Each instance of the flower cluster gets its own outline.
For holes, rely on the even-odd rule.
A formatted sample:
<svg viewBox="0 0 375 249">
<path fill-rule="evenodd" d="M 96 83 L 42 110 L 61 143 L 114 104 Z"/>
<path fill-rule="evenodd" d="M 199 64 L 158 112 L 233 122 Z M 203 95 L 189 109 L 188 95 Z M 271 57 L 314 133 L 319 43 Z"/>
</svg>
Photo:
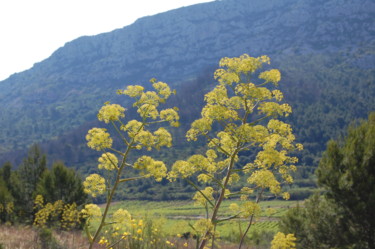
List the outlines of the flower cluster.
<svg viewBox="0 0 375 249">
<path fill-rule="evenodd" d="M 124 111 L 125 113 L 125 108 L 117 104 L 111 104 L 107 103 L 101 108 L 98 114 L 98 119 L 107 123 L 114 121 L 119 121 L 120 119 L 125 117 Z"/>
<path fill-rule="evenodd" d="M 70 230 L 74 228 L 78 227 L 81 222 L 80 220 L 81 216 L 81 214 L 77 207 L 78 206 L 74 203 L 70 204 L 68 204 L 64 205 L 63 214 L 62 212 L 61 220 L 62 228 L 66 230 Z"/>
<path fill-rule="evenodd" d="M 285 235 L 284 233 L 278 232 L 274 237 L 271 243 L 271 249 L 294 249 L 296 248 L 296 244 L 295 242 L 296 240 L 296 236 L 295 238 L 294 234 L 289 234 Z"/>
<path fill-rule="evenodd" d="M 194 195 L 193 200 L 195 200 L 196 204 L 198 204 L 204 207 L 207 206 L 207 202 L 209 201 L 213 201 L 214 200 L 213 195 L 214 189 L 211 187 L 206 187 L 205 189 L 200 192 L 199 191 Z"/>
<path fill-rule="evenodd" d="M 134 168 L 140 170 L 142 175 L 144 175 L 150 177 L 154 177 L 156 181 L 161 181 L 167 174 L 167 169 L 165 165 L 162 161 L 157 161 L 152 158 L 148 156 L 141 156 L 134 164 Z"/>
<path fill-rule="evenodd" d="M 62 229 L 67 230 L 73 229 L 78 227 L 80 223 L 81 214 L 77 207 L 76 203 L 68 204 L 64 204 L 62 200 L 59 200 L 53 203 L 48 203 L 44 205 L 43 196 L 37 195 L 34 201 L 34 207 L 37 211 L 35 215 L 34 221 L 33 225 L 40 227 L 44 227 L 48 225 L 51 226 L 58 224 L 60 225 Z"/>
<path fill-rule="evenodd" d="M 84 218 L 94 219 L 102 216 L 102 214 L 101 210 L 99 206 L 95 204 L 86 204 L 84 209 L 81 210 L 81 213 Z"/>
<path fill-rule="evenodd" d="M 105 180 L 103 177 L 97 174 L 90 174 L 83 183 L 84 187 L 84 192 L 91 195 L 91 196 L 95 197 L 104 193 L 106 189 Z"/>
<path fill-rule="evenodd" d="M 113 170 L 118 168 L 118 161 L 117 157 L 113 154 L 108 152 L 104 153 L 103 153 L 101 157 L 98 160 L 99 163 L 98 166 L 99 169 Z"/>
<path fill-rule="evenodd" d="M 121 95 L 127 95 L 135 100 L 133 106 L 141 118 L 132 120 L 124 124 L 122 120 L 125 116 L 125 108 L 117 104 L 111 104 L 108 102 L 100 109 L 97 116 L 99 120 L 112 125 L 119 138 L 116 142 L 116 147 L 119 141 L 123 142 L 124 148 L 118 149 L 111 146 L 115 143 L 106 128 L 91 128 L 86 136 L 87 144 L 92 149 L 104 152 L 98 160 L 98 168 L 107 170 L 104 175 L 111 177 L 116 175 L 115 182 L 111 179 L 104 178 L 98 174 L 90 174 L 83 183 L 85 192 L 95 197 L 102 194 L 107 191 L 107 203 L 104 214 L 106 216 L 109 207 L 116 190 L 119 183 L 145 177 L 153 177 L 156 181 L 160 181 L 167 175 L 167 169 L 164 163 L 153 159 L 147 156 L 140 156 L 136 162 L 131 164 L 128 157 L 131 150 L 138 149 L 138 150 L 145 149 L 149 150 L 156 149 L 163 147 L 171 147 L 172 143 L 172 137 L 169 131 L 165 128 L 160 126 L 153 130 L 149 129 L 152 125 L 164 123 L 168 123 L 176 128 L 179 124 L 178 108 L 168 108 L 160 111 L 160 105 L 164 103 L 174 93 L 166 83 L 152 79 L 151 82 L 154 90 L 146 91 L 144 87 L 135 85 L 128 85 L 125 90 L 118 90 L 117 93 Z M 112 234 L 112 238 L 104 237 L 100 240 L 100 244 L 109 246 L 113 238 L 120 236 L 119 223 L 128 223 L 131 218 L 130 214 L 125 210 L 120 209 L 113 214 L 114 230 Z M 89 229 L 85 229 L 90 240 L 90 249 L 99 238 L 99 235 L 108 217 L 103 217 L 97 231 L 93 236 Z M 139 170 L 140 177 L 123 177 L 126 166 Z M 82 211 L 85 216 L 92 217 L 89 209 L 90 205 Z M 140 226 L 137 231 L 132 236 L 138 235 L 139 239 L 141 234 L 143 230 Z M 129 236 L 123 235 L 123 239 Z M 107 171 L 115 171 L 112 173 Z"/>
<path fill-rule="evenodd" d="M 270 59 L 266 56 L 254 58 L 246 54 L 235 58 L 223 58 L 220 62 L 220 68 L 214 72 L 219 84 L 204 96 L 206 104 L 202 109 L 200 118 L 194 121 L 186 134 L 188 140 L 196 141 L 200 136 L 207 139 L 207 146 L 210 152 L 205 155 L 193 155 L 187 161 L 180 160 L 175 162 L 169 175 L 169 180 L 174 180 L 179 177 L 184 178 L 196 176 L 199 181 L 217 188 L 207 187 L 196 194 L 194 199 L 204 205 L 209 201 L 214 203 L 211 212 L 211 220 L 213 224 L 217 224 L 218 214 L 222 200 L 231 195 L 239 195 L 243 203 L 238 206 L 232 204 L 231 208 L 244 217 L 257 216 L 261 211 L 260 206 L 256 203 L 248 201 L 249 196 L 255 194 L 260 200 L 265 190 L 277 195 L 282 195 L 285 200 L 289 197 L 288 193 L 283 193 L 280 180 L 286 183 L 294 182 L 291 174 L 296 168 L 297 158 L 289 155 L 293 151 L 302 149 L 302 145 L 295 143 L 295 137 L 290 126 L 276 118 L 288 116 L 292 111 L 291 107 L 286 103 L 282 103 L 283 95 L 281 91 L 276 89 L 281 78 L 280 70 L 274 69 L 261 71 L 263 64 L 270 64 Z M 241 178 L 239 172 L 245 173 L 241 177 L 246 177 L 249 185 L 239 191 L 231 193 L 230 186 Z M 240 165 L 239 154 L 249 150 L 256 154 L 253 162 Z M 204 237 L 200 247 L 202 249 L 207 241 Z M 209 235 L 211 231 L 207 229 L 205 235 Z M 255 73 L 259 74 L 253 80 L 252 77 Z M 212 202 L 212 197 L 218 197 Z M 218 195 L 211 195 L 214 191 Z"/>
<path fill-rule="evenodd" d="M 87 135 L 86 136 L 86 140 L 88 141 L 87 145 L 91 148 L 98 151 L 103 150 L 112 146 L 113 141 L 110 137 L 110 135 L 105 128 L 93 128 L 89 130 Z"/>
</svg>

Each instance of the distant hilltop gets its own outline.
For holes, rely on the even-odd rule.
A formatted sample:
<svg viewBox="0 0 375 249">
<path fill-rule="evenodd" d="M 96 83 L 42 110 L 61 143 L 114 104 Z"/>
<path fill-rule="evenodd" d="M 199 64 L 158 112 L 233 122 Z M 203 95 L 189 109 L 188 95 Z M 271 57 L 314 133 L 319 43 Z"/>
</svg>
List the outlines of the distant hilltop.
<svg viewBox="0 0 375 249">
<path fill-rule="evenodd" d="M 67 43 L 52 54 L 48 59 L 36 64 L 29 70 L 15 74 L 0 83 L 0 155 L 23 149 L 35 142 L 44 143 L 52 140 L 56 141 L 62 136 L 94 120 L 98 109 L 104 102 L 111 99 L 115 90 L 129 84 L 146 82 L 152 77 L 168 82 L 172 85 L 181 87 L 187 80 L 196 78 L 208 69 L 216 67 L 220 58 L 236 56 L 246 53 L 255 56 L 266 54 L 278 65 L 284 65 L 283 72 L 289 81 L 301 80 L 296 75 L 293 79 L 293 73 L 310 55 L 314 55 L 314 65 L 327 63 L 333 67 L 339 62 L 350 65 L 359 70 L 374 70 L 375 28 L 374 24 L 375 2 L 370 0 L 350 1 L 346 0 L 223 0 L 194 5 L 139 19 L 133 24 L 111 32 L 89 37 L 85 36 Z M 307 78 L 320 72 L 297 73 L 305 77 L 304 82 L 313 82 L 316 78 Z M 368 116 L 361 113 L 370 108 L 365 104 L 359 116 Z M 347 115 L 344 120 L 349 120 L 354 117 Z M 332 61 L 333 57 L 341 61 Z"/>
</svg>

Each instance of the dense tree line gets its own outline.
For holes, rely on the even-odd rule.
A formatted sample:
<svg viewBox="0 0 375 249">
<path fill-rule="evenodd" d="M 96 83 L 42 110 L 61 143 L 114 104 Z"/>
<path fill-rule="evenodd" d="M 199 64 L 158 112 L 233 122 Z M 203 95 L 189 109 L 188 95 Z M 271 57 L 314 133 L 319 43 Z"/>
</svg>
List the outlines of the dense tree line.
<svg viewBox="0 0 375 249">
<path fill-rule="evenodd" d="M 45 203 L 52 203 L 60 200 L 66 204 L 72 204 L 81 205 L 87 202 L 87 196 L 84 192 L 81 177 L 72 169 L 67 168 L 61 161 L 54 162 L 49 170 L 47 167 L 47 156 L 41 152 L 39 146 L 33 145 L 30 149 L 27 156 L 17 169 L 13 169 L 13 165 L 8 162 L 2 165 L 0 169 L 0 218 L 1 222 L 21 223 L 32 224 L 34 220 L 36 211 L 34 207 L 34 202 L 37 195 L 43 196 Z"/>
</svg>

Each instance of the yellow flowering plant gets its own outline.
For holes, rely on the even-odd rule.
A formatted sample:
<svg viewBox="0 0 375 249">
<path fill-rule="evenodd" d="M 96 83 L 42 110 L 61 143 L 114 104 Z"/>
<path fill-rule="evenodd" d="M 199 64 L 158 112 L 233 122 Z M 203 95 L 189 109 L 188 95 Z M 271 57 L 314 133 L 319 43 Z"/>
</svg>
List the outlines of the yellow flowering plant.
<svg viewBox="0 0 375 249">
<path fill-rule="evenodd" d="M 59 225 L 62 229 L 67 230 L 78 228 L 81 223 L 81 218 L 84 218 L 78 208 L 76 203 L 68 204 L 64 204 L 62 200 L 59 200 L 53 203 L 48 203 L 44 204 L 44 200 L 42 195 L 36 195 L 34 202 L 34 208 L 36 212 L 33 225 L 39 227 L 44 227 L 54 225 Z"/>
<path fill-rule="evenodd" d="M 166 83 L 152 79 L 151 82 L 153 90 L 147 92 L 143 86 L 135 85 L 128 85 L 126 89 L 116 91 L 120 95 L 125 95 L 134 99 L 133 107 L 136 108 L 139 118 L 124 122 L 126 109 L 118 104 L 105 103 L 97 115 L 99 121 L 112 125 L 115 134 L 122 142 L 121 148 L 115 148 L 112 136 L 107 128 L 96 128 L 89 129 L 86 139 L 89 147 L 102 153 L 98 160 L 98 168 L 104 174 L 92 174 L 88 176 L 84 182 L 85 192 L 95 197 L 106 194 L 106 204 L 102 213 L 95 204 L 88 205 L 82 210 L 83 214 L 86 218 L 85 230 L 89 239 L 90 248 L 99 241 L 109 249 L 115 243 L 109 238 L 103 238 L 103 229 L 113 231 L 113 238 L 125 239 L 128 236 L 120 236 L 121 233 L 128 233 L 128 231 L 115 230 L 127 220 L 131 220 L 130 214 L 125 210 L 119 210 L 115 211 L 112 217 L 108 217 L 108 212 L 114 195 L 119 185 L 124 182 L 131 181 L 143 178 L 153 178 L 157 181 L 161 181 L 167 174 L 167 166 L 161 161 L 156 160 L 149 156 L 141 156 L 133 161 L 128 158 L 132 150 L 140 150 L 144 149 L 148 151 L 172 146 L 172 137 L 167 128 L 161 125 L 175 127 L 179 126 L 179 117 L 177 108 L 172 108 L 162 109 L 161 106 L 174 93 Z M 93 235 L 90 228 L 93 219 L 99 220 L 99 225 Z M 138 176 L 126 177 L 126 168 L 131 168 L 133 172 L 138 172 Z M 135 233 L 139 234 L 140 228 Z"/>
<path fill-rule="evenodd" d="M 274 69 L 261 71 L 264 64 L 271 64 L 268 56 L 252 57 L 245 54 L 239 57 L 221 59 L 220 68 L 216 70 L 214 75 L 218 83 L 214 89 L 206 94 L 204 98 L 206 103 L 201 112 L 201 117 L 193 122 L 186 135 L 188 140 L 196 141 L 200 136 L 207 140 L 208 151 L 204 154 L 192 156 L 186 160 L 180 160 L 175 162 L 168 176 L 171 181 L 180 178 L 184 178 L 197 189 L 197 194 L 193 197 L 199 203 L 210 210 L 209 215 L 206 210 L 206 217 L 213 226 L 206 230 L 198 248 L 203 249 L 211 238 L 214 242 L 215 227 L 219 222 L 236 218 L 248 218 L 248 226 L 244 233 L 239 246 L 240 249 L 245 237 L 255 218 L 262 211 L 258 203 L 263 197 L 265 191 L 288 198 L 288 194 L 283 192 L 281 187 L 282 183 L 291 183 L 293 179 L 290 173 L 296 170 L 295 163 L 298 161 L 296 157 L 290 156 L 290 152 L 302 149 L 302 145 L 295 143 L 295 137 L 289 124 L 285 123 L 277 118 L 288 116 L 292 111 L 289 105 L 282 102 L 283 98 L 282 92 L 276 89 L 281 78 L 280 70 Z M 243 201 L 239 206 L 231 205 L 233 216 L 225 218 L 219 218 L 219 212 L 223 199 L 239 195 Z M 253 161 L 244 165 L 240 164 L 239 154 L 251 150 L 256 154 Z M 239 181 L 241 177 L 246 178 L 249 185 L 244 187 L 241 191 L 231 192 L 231 185 Z M 197 181 L 210 186 L 202 190 L 189 178 L 197 176 Z M 255 194 L 255 201 L 251 201 L 247 198 Z"/>
<path fill-rule="evenodd" d="M 285 235 L 284 233 L 278 232 L 274 237 L 271 243 L 271 249 L 295 249 L 296 247 L 296 242 L 295 244 L 296 239 L 294 235 L 295 234 L 289 234 Z"/>
</svg>

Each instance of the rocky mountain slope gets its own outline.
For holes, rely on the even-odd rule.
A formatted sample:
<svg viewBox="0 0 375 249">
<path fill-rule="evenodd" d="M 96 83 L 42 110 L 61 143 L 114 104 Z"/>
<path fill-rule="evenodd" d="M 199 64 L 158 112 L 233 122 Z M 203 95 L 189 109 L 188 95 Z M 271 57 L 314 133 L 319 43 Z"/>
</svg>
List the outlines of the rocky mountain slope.
<svg viewBox="0 0 375 249">
<path fill-rule="evenodd" d="M 89 37 L 82 37 L 67 43 L 45 60 L 36 64 L 29 70 L 13 75 L 0 83 L 0 152 L 3 156 L 1 160 L 9 159 L 9 152 L 23 149 L 33 143 L 54 140 L 93 121 L 99 107 L 107 100 L 114 100 L 114 91 L 131 83 L 142 84 L 153 77 L 179 87 L 216 67 L 219 59 L 223 57 L 238 56 L 245 53 L 255 56 L 266 54 L 273 59 L 275 67 L 280 67 L 285 75 L 284 81 L 291 84 L 284 87 L 297 112 L 293 118 L 295 123 L 301 125 L 311 125 L 310 120 L 319 123 L 319 119 L 311 117 L 319 104 L 332 98 L 340 102 L 363 102 L 358 108 L 351 111 L 343 117 L 342 127 L 355 118 L 363 118 L 375 107 L 371 100 L 375 96 L 373 79 L 375 66 L 375 27 L 374 23 L 375 3 L 370 0 L 282 0 L 222 0 L 178 9 L 137 20 L 134 24 L 111 32 Z M 320 112 L 330 117 L 338 103 L 322 104 Z M 311 135 L 323 145 L 329 136 L 318 137 L 316 129 L 310 135 L 305 133 L 305 138 Z M 337 117 L 332 120 L 332 126 L 336 125 Z M 346 96 L 347 91 L 351 91 L 355 95 Z M 351 89 L 358 80 L 357 88 Z M 341 89 L 336 92 L 328 89 Z M 345 115 L 345 107 L 341 112 Z"/>
</svg>

